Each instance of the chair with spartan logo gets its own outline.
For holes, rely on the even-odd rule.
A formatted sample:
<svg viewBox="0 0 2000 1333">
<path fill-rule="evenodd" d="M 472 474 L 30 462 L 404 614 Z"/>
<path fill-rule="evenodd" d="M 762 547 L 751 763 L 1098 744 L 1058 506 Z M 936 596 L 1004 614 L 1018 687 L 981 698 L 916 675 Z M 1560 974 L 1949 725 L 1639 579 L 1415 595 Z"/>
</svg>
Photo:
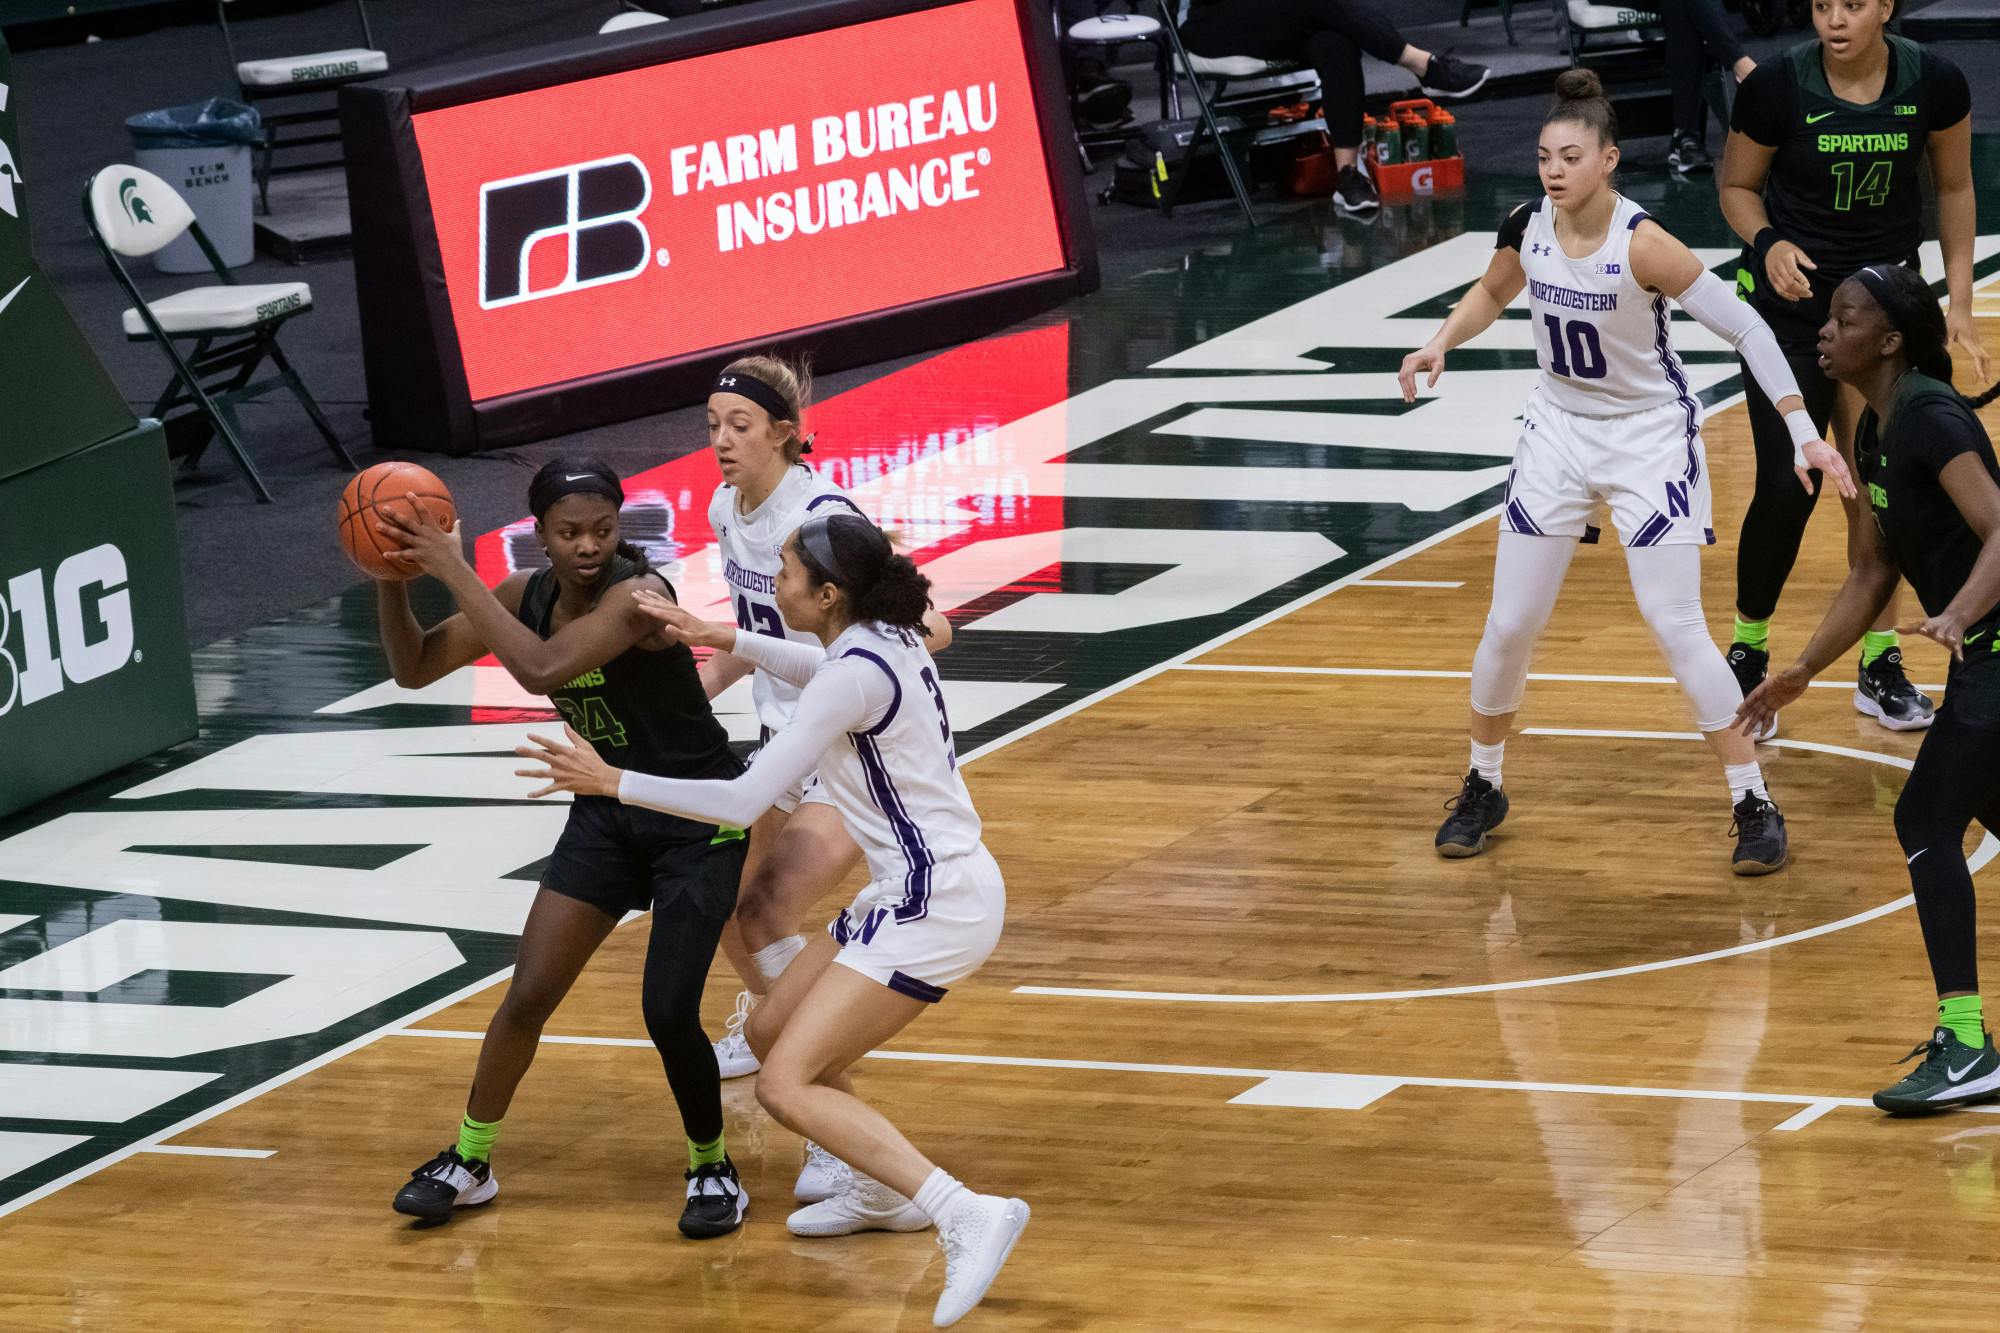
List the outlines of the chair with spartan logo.
<svg viewBox="0 0 2000 1333">
<path fill-rule="evenodd" d="M 229 23 L 228 8 L 235 0 L 217 0 L 217 16 L 243 101 L 255 105 L 275 99 L 301 99 L 331 93 L 345 84 L 377 77 L 390 69 L 387 54 L 375 47 L 364 0 L 352 0 L 362 43 L 358 46 L 293 55 L 240 60 Z M 340 143 L 337 106 L 322 96 L 316 104 L 273 112 L 260 107 L 265 135 L 253 168 L 264 212 L 269 213 L 269 181 L 273 173 L 317 170 L 340 165 L 340 156 L 307 155 L 311 160 L 276 163 L 278 149 L 295 150 Z"/>
<path fill-rule="evenodd" d="M 160 177 L 132 165 L 108 165 L 84 184 L 84 218 L 114 277 L 135 304 L 123 312 L 122 327 L 129 342 L 154 341 L 171 363 L 173 374 L 150 412 L 161 421 L 178 408 L 197 409 L 230 450 L 262 503 L 272 499 L 245 446 L 235 405 L 283 386 L 296 396 L 337 461 L 350 471 L 358 468 L 277 343 L 280 326 L 313 308 L 307 283 L 239 284 L 225 266 L 185 200 Z M 151 255 L 184 233 L 189 231 L 220 281 L 148 301 L 141 293 L 124 261 Z M 276 373 L 252 380 L 267 358 Z M 186 461 L 191 468 L 201 453 L 198 447 Z"/>
</svg>

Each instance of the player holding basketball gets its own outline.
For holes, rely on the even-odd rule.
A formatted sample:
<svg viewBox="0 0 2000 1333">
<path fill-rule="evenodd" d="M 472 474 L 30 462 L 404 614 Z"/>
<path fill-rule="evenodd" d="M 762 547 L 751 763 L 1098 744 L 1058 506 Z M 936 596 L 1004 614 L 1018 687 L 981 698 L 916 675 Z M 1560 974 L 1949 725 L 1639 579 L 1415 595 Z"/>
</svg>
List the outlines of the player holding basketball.
<svg viewBox="0 0 2000 1333">
<path fill-rule="evenodd" d="M 604 796 L 690 818 L 748 824 L 815 771 L 866 858 L 872 881 L 792 963 L 748 1021 L 749 1039 L 764 1061 L 757 1085 L 759 1100 L 784 1126 L 822 1144 L 853 1168 L 843 1193 L 794 1213 L 787 1224 L 797 1235 L 822 1236 L 937 1226 L 946 1258 L 945 1286 L 933 1318 L 938 1327 L 954 1323 L 979 1302 L 1030 1218 L 1021 1200 L 973 1193 L 920 1153 L 889 1121 L 855 1096 L 848 1071 L 855 1061 L 891 1038 L 987 959 L 999 939 L 1005 910 L 1005 887 L 960 774 L 936 669 L 920 638 L 929 583 L 870 522 L 843 510 L 810 518 L 786 543 L 774 596 L 788 626 L 815 635 L 817 647 L 701 621 L 659 597 L 639 601 L 682 641 L 735 653 L 801 688 L 792 717 L 743 776 L 725 781 L 689 781 L 611 767 L 571 730 L 571 746 L 540 738 L 517 752 L 548 766 L 520 772 L 549 782 L 536 796 L 559 789 Z"/>
<path fill-rule="evenodd" d="M 708 402 L 709 439 L 723 477 L 708 510 L 739 630 L 820 646 L 817 637 L 787 625 L 773 595 L 785 542 L 808 518 L 829 512 L 862 512 L 844 490 L 802 460 L 811 443 L 800 433 L 811 390 L 804 368 L 772 355 L 739 358 L 720 372 Z M 742 1030 L 749 1012 L 805 946 L 800 924 L 811 905 L 848 875 L 862 857 L 827 793 L 809 775 L 787 788 L 754 827 L 735 916 L 723 946 L 747 987 L 715 1052 L 724 1079 L 754 1073 L 759 1063 Z M 765 744 L 789 723 L 800 692 L 796 685 L 735 655 L 720 653 L 702 665 L 710 698 L 754 669 L 753 697 Z M 793 1192 L 798 1203 L 816 1203 L 842 1191 L 846 1166 L 810 1141 Z M 940 652 L 950 641 L 952 627 L 942 614 L 926 612 L 927 649 Z"/>
<path fill-rule="evenodd" d="M 1616 116 L 1594 72 L 1570 69 L 1557 79 L 1557 100 L 1540 131 L 1539 162 L 1545 198 L 1517 208 L 1503 224 L 1487 270 L 1428 344 L 1403 360 L 1400 375 L 1405 401 L 1414 401 L 1419 372 L 1435 386 L 1449 351 L 1484 330 L 1527 287 L 1541 373 L 1528 402 L 1506 493 L 1490 611 L 1471 672 L 1471 767 L 1434 842 L 1444 857 L 1477 856 L 1509 810 L 1501 783 L 1504 744 L 1523 694 L 1531 651 L 1546 622 L 1579 541 L 1595 537 L 1587 523 L 1599 501 L 1609 502 L 1622 540 L 1634 596 L 1710 747 L 1723 764 L 1734 815 L 1732 869 L 1738 874 L 1764 874 L 1784 866 L 1788 854 L 1783 817 L 1768 795 L 1751 738 L 1733 729 L 1741 691 L 1704 625 L 1700 596 L 1700 547 L 1715 541 L 1698 406 L 1670 342 L 1667 297 L 1740 350 L 1792 430 L 1797 483 L 1810 488 L 1809 468 L 1826 468 L 1846 492 L 1853 486 L 1836 453 L 1818 438 L 1775 340 L 1764 323 L 1683 245 L 1610 185 L 1618 157 Z"/>
<path fill-rule="evenodd" d="M 746 848 L 741 830 L 585 797 L 574 802 L 529 911 L 512 980 L 486 1032 L 458 1141 L 416 1170 L 394 1199 L 395 1211 L 432 1222 L 448 1219 L 455 1208 L 488 1202 L 498 1191 L 489 1156 L 515 1090 L 532 1061 L 542 1028 L 599 945 L 628 910 L 652 910 L 642 989 L 643 1017 L 661 1058 L 688 1137 L 687 1200 L 679 1230 L 695 1239 L 737 1230 L 748 1202 L 725 1148 L 719 1082 L 712 1048 L 699 1023 L 699 1000 L 720 933 L 733 907 Z M 405 548 L 392 563 L 437 577 L 455 596 L 458 613 L 425 630 L 412 613 L 406 582 L 378 582 L 381 640 L 398 685 L 420 688 L 492 652 L 526 691 L 549 696 L 571 726 L 622 759 L 685 778 L 727 778 L 741 770 L 705 697 L 691 652 L 639 608 L 640 593 L 672 596 L 639 549 L 620 540 L 621 483 L 614 472 L 592 459 L 559 459 L 540 468 L 529 487 L 529 506 L 551 567 L 513 573 L 490 590 L 465 559 L 456 528 L 444 531 L 419 509 L 416 523 L 379 510 L 384 538 Z"/>
<path fill-rule="evenodd" d="M 1963 72 L 1939 54 L 1884 30 L 1896 7 L 1892 0 L 1814 0 L 1816 38 L 1757 68 L 1738 90 L 1720 183 L 1722 213 L 1747 245 L 1737 285 L 1774 331 L 1818 430 L 1828 431 L 1849 462 L 1861 395 L 1838 386 L 1818 365 L 1817 340 L 1835 287 L 1858 268 L 1879 262 L 1917 267 L 1923 223 L 1922 168 L 1930 166 L 1950 305 L 1948 332 L 1984 381 L 1988 365 L 1973 326 L 1971 300 L 1975 223 L 1969 87 Z M 1743 519 L 1737 558 L 1736 623 L 1728 658 L 1746 695 L 1755 688 L 1769 662 L 1769 627 L 1817 498 L 1791 484 L 1791 436 L 1768 394 L 1753 383 L 1746 387 L 1757 465 L 1755 493 Z M 1934 705 L 1907 680 L 1895 631 L 1896 607 L 1892 597 L 1863 639 L 1853 704 L 1889 730 L 1929 727 Z M 1845 505 L 1850 563 L 1871 537 L 1866 503 Z"/>
<path fill-rule="evenodd" d="M 1811 678 L 1846 652 L 1891 602 L 1900 578 L 1911 583 L 1927 619 L 1901 628 L 1937 641 L 1952 653 L 1945 700 L 1921 746 L 1895 809 L 1895 828 L 1906 861 L 1939 1001 L 1934 1034 L 1910 1053 L 1925 1057 L 1912 1074 L 1874 1096 L 1875 1106 L 1893 1113 L 1921 1113 L 1991 1098 L 2000 1092 L 2000 1055 L 1985 1028 L 1978 985 L 1975 895 L 1962 847 L 1971 820 L 2000 833 L 2000 536 L 2000 464 L 1974 410 L 2000 396 L 2000 385 L 1969 401 L 1951 389 L 1950 332 L 1934 296 L 1916 271 L 1896 263 L 1865 266 L 1833 290 L 1819 344 L 1821 366 L 1830 378 L 1857 391 L 1867 403 L 1854 435 L 1858 469 L 1873 515 L 1854 548 L 1849 577 L 1796 664 L 1765 679 L 1741 705 L 1744 725 L 1759 725 L 1802 694 Z"/>
</svg>

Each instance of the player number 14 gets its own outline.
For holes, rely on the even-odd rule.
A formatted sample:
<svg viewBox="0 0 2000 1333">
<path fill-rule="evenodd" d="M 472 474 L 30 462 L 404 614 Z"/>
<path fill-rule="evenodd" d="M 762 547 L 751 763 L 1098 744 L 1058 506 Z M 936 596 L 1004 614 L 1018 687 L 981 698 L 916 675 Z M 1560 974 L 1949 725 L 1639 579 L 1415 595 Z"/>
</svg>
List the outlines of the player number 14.
<svg viewBox="0 0 2000 1333">
<path fill-rule="evenodd" d="M 1830 166 L 1835 182 L 1835 208 L 1839 211 L 1850 211 L 1858 198 L 1872 207 L 1879 207 L 1886 203 L 1890 195 L 1894 163 L 1887 160 L 1879 160 L 1867 164 L 1867 172 L 1861 177 L 1858 190 L 1855 183 L 1857 163 L 1850 161 L 1835 162 Z"/>
</svg>

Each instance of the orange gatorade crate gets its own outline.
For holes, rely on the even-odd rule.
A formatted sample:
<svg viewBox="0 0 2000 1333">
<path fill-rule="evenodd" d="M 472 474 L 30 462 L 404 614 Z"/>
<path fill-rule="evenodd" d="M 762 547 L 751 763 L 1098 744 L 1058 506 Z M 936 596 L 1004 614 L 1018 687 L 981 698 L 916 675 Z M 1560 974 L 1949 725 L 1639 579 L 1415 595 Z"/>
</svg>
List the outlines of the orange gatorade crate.
<svg viewBox="0 0 2000 1333">
<path fill-rule="evenodd" d="M 1462 191 L 1464 181 L 1464 164 L 1462 154 L 1443 158 L 1373 164 L 1377 188 L 1384 202 L 1406 202 L 1415 198 Z M 1391 105 L 1389 114 L 1392 120 L 1407 110 L 1416 112 L 1428 123 L 1439 109 L 1432 100 L 1424 98 L 1396 102 Z"/>
</svg>

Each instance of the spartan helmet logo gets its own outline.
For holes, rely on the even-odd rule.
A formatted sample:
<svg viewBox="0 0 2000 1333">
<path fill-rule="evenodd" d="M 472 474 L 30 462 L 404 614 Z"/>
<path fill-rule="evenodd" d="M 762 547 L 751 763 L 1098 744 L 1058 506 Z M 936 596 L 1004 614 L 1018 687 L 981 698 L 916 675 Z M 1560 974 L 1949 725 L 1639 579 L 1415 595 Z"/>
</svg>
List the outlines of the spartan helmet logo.
<svg viewBox="0 0 2000 1333">
<path fill-rule="evenodd" d="M 16 187 L 24 183 L 11 151 L 4 140 L 0 140 L 0 212 L 19 219 L 19 206 L 16 199 Z M 8 86 L 0 82 L 0 111 L 4 111 L 7 100 Z"/>
<path fill-rule="evenodd" d="M 119 190 L 120 203 L 129 218 L 136 224 L 150 224 L 154 221 L 148 205 L 137 193 L 138 185 L 135 178 L 126 178 L 121 184 Z"/>
</svg>

